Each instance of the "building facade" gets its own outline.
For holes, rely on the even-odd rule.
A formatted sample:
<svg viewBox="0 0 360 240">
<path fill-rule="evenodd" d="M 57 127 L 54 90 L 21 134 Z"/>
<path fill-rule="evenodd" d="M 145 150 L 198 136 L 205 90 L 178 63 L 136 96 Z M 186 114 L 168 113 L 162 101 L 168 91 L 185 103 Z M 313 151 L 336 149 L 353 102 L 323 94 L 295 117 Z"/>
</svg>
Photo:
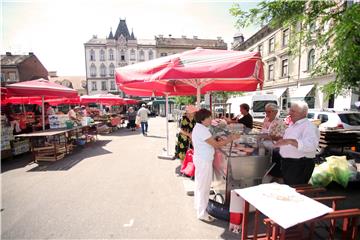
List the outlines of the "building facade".
<svg viewBox="0 0 360 240">
<path fill-rule="evenodd" d="M 238 33 L 234 37 L 234 41 L 232 44 L 232 49 L 242 51 L 257 51 L 261 53 L 264 64 L 264 78 L 263 93 L 274 94 L 278 96 L 280 105 L 285 110 L 288 106 L 288 102 L 296 100 L 305 100 L 308 104 L 310 108 L 316 108 L 320 109 L 327 108 L 333 108 L 341 110 L 355 108 L 354 103 L 359 97 L 359 95 L 351 92 L 344 96 L 326 98 L 324 93 L 320 90 L 323 86 L 331 81 L 335 80 L 336 75 L 333 73 L 321 76 L 311 76 L 311 72 L 315 65 L 315 63 L 324 49 L 316 48 L 314 44 L 306 44 L 300 43 L 298 50 L 300 54 L 296 55 L 289 54 L 289 41 L 291 29 L 287 28 L 282 28 L 272 29 L 268 26 L 265 26 L 244 42 L 243 35 Z M 313 26 L 308 26 L 310 31 L 314 32 L 314 37 L 317 29 L 316 22 Z"/>
<path fill-rule="evenodd" d="M 48 79 L 48 72 L 47 70 L 35 55 L 31 52 L 27 55 L 14 55 L 7 51 L 6 54 L 1 56 L 1 86 L 6 86 L 6 85 L 18 82 L 23 81 L 33 80 L 41 78 Z"/>
<path fill-rule="evenodd" d="M 158 57 L 170 55 L 199 47 L 211 49 L 227 49 L 227 45 L 219 36 L 217 40 L 205 39 L 199 39 L 195 36 L 192 38 L 187 38 L 184 36 L 181 38 L 164 37 L 160 35 L 154 39 L 146 40 L 137 39 L 133 32 L 130 33 L 127 26 L 126 20 L 121 19 L 114 35 L 111 29 L 107 39 L 101 39 L 94 35 L 89 41 L 84 44 L 87 88 L 88 94 L 90 95 L 102 93 L 110 93 L 122 95 L 115 83 L 114 69 L 118 67 L 122 67 L 127 65 L 150 60 Z"/>
</svg>

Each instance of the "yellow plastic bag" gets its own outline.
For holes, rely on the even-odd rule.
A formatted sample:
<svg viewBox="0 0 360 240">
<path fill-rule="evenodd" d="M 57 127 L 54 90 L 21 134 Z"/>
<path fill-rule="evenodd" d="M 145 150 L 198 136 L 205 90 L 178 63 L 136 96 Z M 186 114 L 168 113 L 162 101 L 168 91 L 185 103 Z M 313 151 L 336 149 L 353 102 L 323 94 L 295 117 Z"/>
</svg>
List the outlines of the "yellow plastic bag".
<svg viewBox="0 0 360 240">
<path fill-rule="evenodd" d="M 343 186 L 344 188 L 347 187 L 347 186 L 351 173 L 349 170 L 348 163 L 346 156 L 331 156 L 326 158 L 328 164 L 331 170 L 333 176 L 333 180 Z"/>
<path fill-rule="evenodd" d="M 326 187 L 333 179 L 333 174 L 329 165 L 328 162 L 325 162 L 321 164 L 316 166 L 315 167 L 312 176 L 310 180 L 310 184 L 320 187 Z"/>
</svg>

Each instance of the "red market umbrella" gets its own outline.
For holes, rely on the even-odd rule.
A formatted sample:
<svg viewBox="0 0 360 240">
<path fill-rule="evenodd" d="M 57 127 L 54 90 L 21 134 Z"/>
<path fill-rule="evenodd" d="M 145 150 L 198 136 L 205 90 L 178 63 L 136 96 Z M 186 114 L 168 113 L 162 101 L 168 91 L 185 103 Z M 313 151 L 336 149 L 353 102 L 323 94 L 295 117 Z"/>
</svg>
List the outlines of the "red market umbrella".
<svg viewBox="0 0 360 240">
<path fill-rule="evenodd" d="M 256 52 L 248 52 L 221 50 L 213 50 L 197 48 L 196 49 L 173 55 L 123 67 L 116 69 L 116 81 L 120 89 L 135 89 L 151 90 L 156 89 L 156 91 L 173 95 L 197 95 L 198 105 L 200 102 L 200 94 L 210 91 L 253 91 L 262 86 L 263 80 L 263 66 L 260 53 Z"/>
<path fill-rule="evenodd" d="M 80 99 L 81 104 L 96 103 L 114 105 L 118 105 L 125 104 L 125 101 L 120 96 L 111 94 L 98 94 L 94 95 L 89 95 L 81 96 Z"/>
<path fill-rule="evenodd" d="M 7 96 L 9 97 L 14 96 L 41 97 L 42 101 L 42 109 L 43 123 L 45 123 L 45 119 L 44 102 L 45 97 L 50 97 L 65 98 L 63 97 L 71 98 L 75 98 L 79 95 L 76 90 L 49 81 L 41 78 L 42 79 L 21 82 L 13 84 L 7 85 Z M 45 124 L 43 124 L 43 131 L 45 128 Z"/>
<path fill-rule="evenodd" d="M 139 101 L 135 99 L 124 98 L 125 103 L 128 104 L 137 104 Z"/>
</svg>

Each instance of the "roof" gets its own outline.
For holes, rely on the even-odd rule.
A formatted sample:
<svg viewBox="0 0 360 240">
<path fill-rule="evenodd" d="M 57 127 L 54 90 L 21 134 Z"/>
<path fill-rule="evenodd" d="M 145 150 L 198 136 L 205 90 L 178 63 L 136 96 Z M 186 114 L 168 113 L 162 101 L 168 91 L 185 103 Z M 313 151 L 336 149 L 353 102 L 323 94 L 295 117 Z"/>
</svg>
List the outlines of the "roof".
<svg viewBox="0 0 360 240">
<path fill-rule="evenodd" d="M 225 50 L 227 48 L 227 44 L 221 39 L 214 40 L 212 39 L 205 39 L 183 38 L 172 38 L 156 37 L 156 45 L 159 46 L 169 47 L 170 46 L 187 46 L 189 47 L 200 46 L 204 48 L 211 47 L 224 47 Z"/>
<path fill-rule="evenodd" d="M 1 55 L 1 64 L 2 66 L 17 65 L 21 63 L 25 60 L 33 56 L 34 55 Z"/>
<path fill-rule="evenodd" d="M 49 79 L 51 82 L 55 82 L 60 84 L 63 85 L 68 86 L 65 84 L 66 80 L 70 82 L 71 82 L 72 86 L 73 89 L 78 90 L 84 90 L 87 88 L 82 86 L 84 85 L 82 84 L 86 84 L 86 77 L 84 76 L 60 76 L 56 77 L 49 77 Z"/>
<path fill-rule="evenodd" d="M 98 38 L 94 38 L 93 36 L 93 38 L 89 40 L 86 44 L 106 44 L 107 42 L 107 40 L 106 39 Z"/>
<path fill-rule="evenodd" d="M 266 25 L 263 27 L 257 32 L 248 39 L 245 41 L 232 48 L 235 50 L 244 50 L 248 48 L 256 43 L 261 39 L 277 30 L 279 28 L 271 28 L 267 25 Z"/>
<path fill-rule="evenodd" d="M 137 41 L 138 45 L 155 45 L 156 43 L 157 42 L 153 39 L 140 39 L 138 40 Z"/>
<path fill-rule="evenodd" d="M 132 32 L 130 36 L 130 34 L 126 23 L 126 19 L 120 19 L 120 21 L 119 23 L 116 31 L 114 37 L 116 40 L 122 35 L 128 40 L 134 40 L 135 38 L 133 32 Z"/>
</svg>

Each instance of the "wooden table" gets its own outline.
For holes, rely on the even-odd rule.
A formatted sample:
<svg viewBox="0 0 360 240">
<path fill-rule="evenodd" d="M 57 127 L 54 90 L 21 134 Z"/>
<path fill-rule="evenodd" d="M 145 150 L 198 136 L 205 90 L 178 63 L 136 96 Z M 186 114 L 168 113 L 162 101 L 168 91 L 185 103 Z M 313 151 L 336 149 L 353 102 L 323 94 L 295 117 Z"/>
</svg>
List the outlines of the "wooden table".
<svg viewBox="0 0 360 240">
<path fill-rule="evenodd" d="M 46 130 L 30 133 L 16 135 L 15 137 L 24 138 L 30 138 L 31 146 L 31 150 L 33 154 L 34 160 L 35 162 L 40 161 L 56 161 L 61 159 L 65 157 L 65 155 L 70 153 L 73 149 L 73 145 L 68 143 L 66 134 L 70 132 L 75 131 L 83 128 L 80 126 L 69 129 L 52 129 Z M 40 139 L 51 137 L 56 137 L 54 136 L 59 136 L 59 140 L 55 139 L 51 142 L 53 143 L 43 146 L 37 146 L 36 142 Z M 61 136 L 64 136 L 64 140 L 65 141 L 61 142 Z M 77 139 L 78 137 L 78 133 L 76 133 Z M 46 143 L 46 140 L 43 141 Z"/>
</svg>

